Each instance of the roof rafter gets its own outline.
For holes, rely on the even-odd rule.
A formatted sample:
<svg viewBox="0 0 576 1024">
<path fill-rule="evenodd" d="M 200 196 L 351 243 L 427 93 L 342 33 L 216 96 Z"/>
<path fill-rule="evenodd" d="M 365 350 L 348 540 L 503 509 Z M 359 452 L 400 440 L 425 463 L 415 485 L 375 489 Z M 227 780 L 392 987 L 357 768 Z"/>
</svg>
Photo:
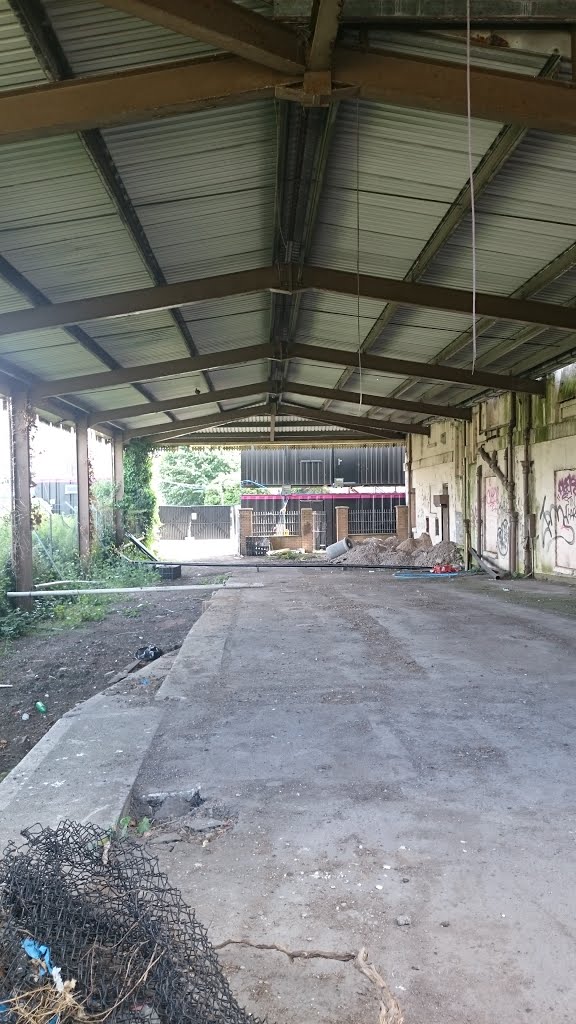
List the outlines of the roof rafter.
<svg viewBox="0 0 576 1024">
<path fill-rule="evenodd" d="M 545 381 L 541 381 L 492 373 L 484 371 L 473 373 L 464 369 L 435 364 L 395 359 L 365 354 L 362 358 L 363 369 L 372 369 L 386 374 L 460 383 L 480 388 L 543 395 L 546 391 Z M 290 356 L 333 365 L 358 366 L 358 356 L 356 352 L 318 346 L 296 344 L 291 347 Z"/>
<path fill-rule="evenodd" d="M 356 392 L 307 385 L 291 381 L 285 381 L 283 390 L 287 393 L 326 399 L 332 402 L 339 402 L 378 408 L 390 409 L 423 415 L 472 421 L 472 409 L 409 401 L 364 393 L 360 394 Z"/>
<path fill-rule="evenodd" d="M 300 416 L 328 424 L 354 428 L 379 433 L 383 432 L 392 433 L 414 433 L 429 436 L 430 432 L 429 427 L 419 424 L 380 420 L 352 415 L 348 416 L 299 405 L 280 403 L 278 407 L 278 415 Z"/>
<path fill-rule="evenodd" d="M 148 381 L 187 374 L 203 370 L 255 361 L 273 357 L 274 351 L 270 344 L 252 345 L 209 354 L 205 356 L 191 357 L 124 368 L 103 373 L 88 374 L 38 383 L 30 389 L 30 400 L 36 402 L 47 396 L 68 395 L 143 381 Z"/>
<path fill-rule="evenodd" d="M 276 429 L 275 442 L 270 441 L 268 431 L 237 434 L 220 434 L 199 432 L 190 436 L 182 435 L 174 439 L 151 439 L 152 443 L 162 447 L 174 447 L 182 445 L 197 447 L 215 446 L 224 447 L 254 446 L 259 447 L 279 447 L 285 445 L 311 447 L 328 444 L 336 446 L 358 445 L 363 446 L 403 444 L 403 439 L 389 438 L 381 438 L 361 433 L 355 433 L 342 430 L 336 433 L 316 431 L 308 434 L 284 432 Z"/>
<path fill-rule="evenodd" d="M 290 86 L 299 86 L 299 78 L 233 56 L 167 64 L 5 92 L 0 97 L 0 143 L 128 123 L 273 95 L 275 89 L 283 86 L 282 96 L 290 95 Z M 335 48 L 333 72 L 338 81 L 355 89 L 358 96 L 372 101 L 466 116 L 466 68 L 462 65 L 377 51 Z M 548 81 L 498 70 L 472 67 L 471 80 L 475 117 L 551 132 L 576 134 L 576 92 L 568 83 Z M 299 102 L 300 94 L 295 89 L 294 100 Z"/>
<path fill-rule="evenodd" d="M 165 276 L 156 258 L 148 238 L 100 130 L 95 129 L 79 133 L 79 137 L 96 170 L 155 285 L 167 284 Z M 69 80 L 75 78 L 73 69 L 59 40 L 41 0 L 9 0 L 10 5 L 21 25 L 38 61 L 52 81 Z M 177 308 L 168 312 L 180 334 L 184 345 L 190 355 L 198 354 L 188 325 Z M 210 378 L 206 374 L 205 379 L 208 388 L 212 389 Z"/>
<path fill-rule="evenodd" d="M 138 18 L 149 21 L 175 32 L 209 43 L 215 47 L 278 70 L 292 73 L 304 70 L 303 44 L 296 32 L 273 20 L 227 0 L 170 0 L 99 0 L 104 4 Z"/>
<path fill-rule="evenodd" d="M 207 416 L 181 420 L 177 420 L 173 423 L 137 428 L 125 432 L 125 439 L 136 437 L 151 437 L 163 435 L 174 435 L 174 433 L 189 433 L 198 429 L 215 426 L 250 416 L 267 414 L 270 408 L 268 403 L 243 406 L 238 409 Z"/>
<path fill-rule="evenodd" d="M 255 383 L 216 391 L 190 395 L 180 398 L 176 398 L 104 410 L 100 410 L 89 417 L 89 427 L 102 422 L 115 421 L 171 411 L 182 408 L 188 408 L 238 399 L 257 394 L 268 393 L 270 383 L 266 380 Z"/>
<path fill-rule="evenodd" d="M 470 210 L 472 195 L 471 182 L 467 180 L 442 219 L 424 245 L 405 277 L 406 281 L 418 281 L 430 265 L 439 251 L 467 217 Z M 526 129 L 516 125 L 507 125 L 502 128 L 497 137 L 479 162 L 473 174 L 473 190 L 476 201 L 512 155 L 526 135 Z M 387 326 L 397 313 L 400 303 L 389 301 L 361 344 L 361 351 L 368 351 L 374 343 L 381 340 Z M 537 77 L 548 78 L 553 76 L 561 61 L 560 55 L 556 53 L 549 57 Z M 338 383 L 340 387 L 348 380 L 354 371 L 347 368 Z"/>
<path fill-rule="evenodd" d="M 405 305 L 468 314 L 472 314 L 472 291 L 389 278 L 354 273 L 310 265 L 283 264 L 226 274 L 47 305 L 35 308 L 0 314 L 0 335 L 18 333 L 137 313 L 167 309 L 228 296 L 268 290 L 292 294 L 309 289 L 352 295 L 359 293 L 362 297 L 395 302 Z M 576 330 L 576 310 L 561 305 L 478 292 L 476 296 L 477 314 L 522 323 L 530 323 L 572 331 Z"/>
</svg>

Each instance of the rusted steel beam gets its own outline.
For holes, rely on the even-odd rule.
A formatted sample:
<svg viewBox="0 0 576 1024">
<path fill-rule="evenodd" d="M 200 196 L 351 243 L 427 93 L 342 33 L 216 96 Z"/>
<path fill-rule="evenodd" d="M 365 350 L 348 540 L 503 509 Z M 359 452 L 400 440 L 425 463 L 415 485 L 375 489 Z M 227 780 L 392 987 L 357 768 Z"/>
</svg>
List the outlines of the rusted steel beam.
<svg viewBox="0 0 576 1024">
<path fill-rule="evenodd" d="M 134 437 L 149 437 L 190 433 L 200 429 L 223 424 L 248 417 L 257 415 L 261 416 L 270 412 L 268 403 L 251 406 L 245 406 L 239 409 L 207 416 L 181 420 L 173 423 L 147 427 L 137 428 L 125 432 L 124 436 L 128 440 Z"/>
<path fill-rule="evenodd" d="M 481 388 L 541 395 L 546 394 L 546 385 L 543 381 L 491 373 L 483 371 L 473 372 L 463 369 L 434 364 L 388 358 L 365 353 L 362 357 L 362 367 L 393 375 L 451 382 L 474 386 Z M 323 347 L 295 344 L 290 348 L 290 357 L 306 359 L 316 362 L 347 366 L 358 366 L 358 352 Z"/>
<path fill-rule="evenodd" d="M 236 57 L 227 56 L 143 67 L 139 69 L 80 78 L 36 87 L 7 91 L 0 96 L 0 142 L 14 142 L 96 128 L 103 128 L 180 114 L 200 109 L 273 96 L 275 87 L 292 82 L 288 75 Z"/>
<path fill-rule="evenodd" d="M 339 21 L 342 12 L 343 0 L 316 0 L 312 13 L 312 35 L 309 48 L 307 62 L 307 71 L 314 72 L 320 72 L 330 69 L 332 61 L 332 54 L 338 33 Z"/>
<path fill-rule="evenodd" d="M 121 420 L 179 409 L 217 403 L 250 396 L 256 394 L 266 394 L 270 388 L 268 380 L 246 385 L 186 396 L 181 398 L 156 401 L 129 406 L 100 410 L 89 417 L 89 425 L 93 426 L 98 423 Z"/>
<path fill-rule="evenodd" d="M 269 290 L 281 286 L 281 271 L 278 267 L 266 266 L 250 270 L 137 289 L 20 310 L 0 315 L 0 335 L 19 333 L 138 313 L 163 310 L 240 294 Z"/>
<path fill-rule="evenodd" d="M 277 89 L 284 98 L 302 99 L 301 75 L 277 71 L 233 55 L 143 68 L 6 92 L 0 98 L 0 142 L 8 142 L 141 121 L 274 95 Z M 337 47 L 334 52 L 333 77 L 346 91 L 366 100 L 466 116 L 466 71 L 463 65 L 389 53 Z M 472 67 L 471 76 L 474 117 L 502 123 L 518 124 L 531 129 L 570 134 L 576 134 L 576 92 L 569 82 L 545 80 L 496 70 Z"/>
<path fill-rule="evenodd" d="M 299 416 L 323 423 L 342 426 L 348 428 L 365 430 L 369 432 L 408 433 L 415 433 L 426 436 L 430 434 L 429 427 L 408 422 L 379 420 L 362 416 L 346 416 L 326 410 L 321 410 L 292 404 L 282 403 L 278 408 L 278 415 Z"/>
<path fill-rule="evenodd" d="M 362 446 L 403 444 L 405 440 L 397 438 L 380 438 L 362 433 L 345 431 L 329 432 L 289 433 L 276 429 L 274 442 L 270 442 L 269 431 L 237 434 L 218 434 L 198 432 L 189 436 L 184 435 L 172 440 L 151 438 L 151 443 L 163 447 L 186 445 L 197 447 L 215 446 L 219 447 L 230 446 L 234 447 L 245 446 L 274 446 L 278 447 L 286 445 L 296 446 L 301 445 L 308 448 L 326 444 L 337 446 L 355 445 Z"/>
<path fill-rule="evenodd" d="M 303 46 L 298 34 L 282 24 L 228 0 L 159 0 L 101 0 L 105 5 L 173 31 L 210 44 L 214 47 L 281 71 L 292 73 L 304 70 Z"/>
<path fill-rule="evenodd" d="M 307 265 L 301 268 L 291 264 L 280 264 L 220 275 L 58 303 L 0 314 L 0 335 L 20 333 L 125 315 L 168 309 L 240 294 L 269 290 L 295 295 L 307 289 L 354 295 L 358 292 L 364 297 L 411 306 L 472 314 L 472 292 L 464 290 L 363 274 L 358 278 L 355 273 Z M 477 315 L 571 331 L 576 330 L 576 308 L 549 303 L 496 295 L 479 292 L 476 297 Z"/>
<path fill-rule="evenodd" d="M 305 266 L 299 284 L 305 288 L 355 295 L 383 301 L 393 301 L 399 304 L 467 314 L 472 314 L 472 292 L 464 290 L 389 278 L 378 277 L 343 271 L 320 267 Z M 534 323 L 571 331 L 576 330 L 576 309 L 532 300 L 523 300 L 479 292 L 476 297 L 476 315 L 489 315 L 495 318 L 524 323 Z"/>
<path fill-rule="evenodd" d="M 68 395 L 147 380 L 151 381 L 172 376 L 176 376 L 229 365 L 242 364 L 273 357 L 274 353 L 273 345 L 261 344 L 212 353 L 205 356 L 181 358 L 137 366 L 38 383 L 30 387 L 30 400 L 35 403 L 45 396 Z"/>
<path fill-rule="evenodd" d="M 403 56 L 390 52 L 345 49 L 339 46 L 334 53 L 333 75 L 335 79 L 357 88 L 359 98 L 400 106 L 467 116 L 466 65 Z M 576 93 L 569 82 L 549 81 L 494 69 L 471 67 L 472 108 L 474 117 L 502 123 L 519 124 L 527 128 L 551 132 L 574 134 L 576 130 Z"/>
<path fill-rule="evenodd" d="M 379 408 L 390 409 L 423 415 L 472 421 L 472 409 L 401 400 L 386 396 L 380 396 L 343 390 L 304 385 L 296 382 L 285 381 L 283 391 L 288 393 L 325 399 L 331 402 L 341 402 L 359 405 L 361 400 L 363 405 Z"/>
</svg>

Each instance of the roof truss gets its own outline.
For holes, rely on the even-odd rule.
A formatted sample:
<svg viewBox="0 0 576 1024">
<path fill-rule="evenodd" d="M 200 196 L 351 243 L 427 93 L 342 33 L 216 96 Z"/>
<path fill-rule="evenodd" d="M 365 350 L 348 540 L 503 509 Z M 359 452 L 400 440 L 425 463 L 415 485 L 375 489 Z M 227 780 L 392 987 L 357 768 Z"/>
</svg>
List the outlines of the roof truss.
<svg viewBox="0 0 576 1024">
<path fill-rule="evenodd" d="M 296 295 L 308 289 L 351 295 L 418 307 L 472 315 L 472 295 L 470 291 L 390 278 L 351 273 L 317 266 L 298 267 L 292 263 L 138 289 L 0 314 L 0 335 L 14 334 L 131 314 L 162 310 L 230 296 L 269 290 Z M 576 309 L 529 299 L 512 298 L 480 292 L 476 296 L 476 310 L 478 315 L 521 323 L 529 323 L 571 331 L 576 330 Z"/>
<path fill-rule="evenodd" d="M 302 78 L 233 56 L 167 64 L 5 92 L 0 98 L 0 143 L 135 122 L 274 95 L 277 89 L 282 97 L 303 101 Z M 335 48 L 332 71 L 334 79 L 346 86 L 346 94 L 377 102 L 466 116 L 466 70 L 463 65 L 376 51 Z M 475 117 L 551 132 L 576 133 L 576 93 L 568 83 L 473 67 L 470 75 Z"/>
</svg>

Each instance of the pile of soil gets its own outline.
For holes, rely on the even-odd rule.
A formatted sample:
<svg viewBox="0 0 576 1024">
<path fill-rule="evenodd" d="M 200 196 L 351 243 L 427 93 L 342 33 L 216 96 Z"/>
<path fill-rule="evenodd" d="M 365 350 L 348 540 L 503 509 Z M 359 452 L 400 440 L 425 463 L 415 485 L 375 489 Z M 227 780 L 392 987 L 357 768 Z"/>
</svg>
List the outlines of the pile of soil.
<svg viewBox="0 0 576 1024">
<path fill-rule="evenodd" d="M 11 641 L 4 646 L 0 663 L 0 683 L 11 685 L 0 688 L 0 780 L 14 767 L 60 717 L 74 706 L 108 687 L 116 674 L 135 661 L 135 652 L 145 644 L 156 644 L 166 653 L 177 649 L 202 613 L 204 601 L 210 597 L 210 592 L 170 591 L 117 596 L 103 621 L 90 622 L 76 628 L 53 628 Z M 193 569 L 183 569 L 183 578 L 170 586 L 210 581 L 210 577 Z M 42 702 L 47 710 L 45 714 L 35 709 L 36 702 Z"/>
<path fill-rule="evenodd" d="M 385 566 L 413 566 L 432 567 L 438 564 L 462 565 L 461 549 L 454 542 L 443 542 L 433 545 L 429 535 L 425 533 L 418 538 L 409 538 L 401 542 L 395 537 L 371 537 L 364 541 L 356 543 L 348 553 L 340 557 L 337 562 L 341 564 Z"/>
</svg>

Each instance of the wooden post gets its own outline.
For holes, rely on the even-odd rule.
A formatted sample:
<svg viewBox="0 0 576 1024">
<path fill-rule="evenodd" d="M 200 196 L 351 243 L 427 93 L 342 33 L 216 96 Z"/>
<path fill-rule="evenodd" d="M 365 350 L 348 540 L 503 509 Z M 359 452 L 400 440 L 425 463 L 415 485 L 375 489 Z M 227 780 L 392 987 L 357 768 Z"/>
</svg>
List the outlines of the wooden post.
<svg viewBox="0 0 576 1024">
<path fill-rule="evenodd" d="M 122 435 L 118 434 L 114 436 L 113 449 L 113 468 L 114 490 L 114 525 L 115 541 L 117 548 L 122 545 L 124 538 L 124 534 L 122 502 L 124 497 L 124 451 Z"/>
<path fill-rule="evenodd" d="M 82 417 L 76 421 L 76 461 L 78 512 L 78 546 L 80 561 L 85 563 L 89 560 L 91 552 L 91 525 L 90 502 L 90 476 L 88 446 L 88 434 L 87 417 Z"/>
<path fill-rule="evenodd" d="M 17 591 L 30 591 L 33 587 L 33 556 L 31 512 L 30 435 L 29 408 L 27 395 L 23 392 L 18 392 L 12 395 L 10 420 L 12 485 L 11 490 L 12 545 L 12 565 Z M 19 607 L 27 611 L 32 610 L 33 598 L 23 598 L 18 601 Z"/>
</svg>

